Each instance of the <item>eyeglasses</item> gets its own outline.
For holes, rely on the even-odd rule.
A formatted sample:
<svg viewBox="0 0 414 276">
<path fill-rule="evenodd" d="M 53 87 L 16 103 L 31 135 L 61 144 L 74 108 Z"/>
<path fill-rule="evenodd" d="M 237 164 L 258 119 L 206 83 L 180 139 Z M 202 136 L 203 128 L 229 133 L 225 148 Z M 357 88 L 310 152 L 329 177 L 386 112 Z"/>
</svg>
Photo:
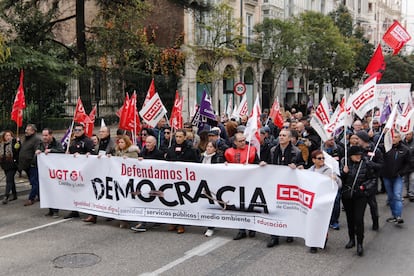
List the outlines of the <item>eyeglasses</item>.
<svg viewBox="0 0 414 276">
<path fill-rule="evenodd" d="M 168 131 L 165 131 L 164 134 L 170 134 L 172 132 Z"/>
<path fill-rule="evenodd" d="M 325 157 L 317 157 L 314 159 L 321 160 L 325 160 Z"/>
<path fill-rule="evenodd" d="M 74 129 L 75 132 L 80 132 L 84 129 Z"/>
</svg>

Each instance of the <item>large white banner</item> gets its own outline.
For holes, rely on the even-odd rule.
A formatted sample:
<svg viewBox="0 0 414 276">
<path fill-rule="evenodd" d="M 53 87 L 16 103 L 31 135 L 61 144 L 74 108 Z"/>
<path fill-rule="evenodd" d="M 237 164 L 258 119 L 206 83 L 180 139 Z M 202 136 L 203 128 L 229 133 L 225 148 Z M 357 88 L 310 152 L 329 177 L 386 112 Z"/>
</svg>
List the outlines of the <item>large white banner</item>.
<svg viewBox="0 0 414 276">
<path fill-rule="evenodd" d="M 385 99 L 387 96 L 392 99 L 393 104 L 394 104 L 398 102 L 402 103 L 406 103 L 408 99 L 411 99 L 411 83 L 390 83 L 386 84 L 377 84 L 376 89 L 376 94 L 378 107 L 382 110 L 382 109 Z"/>
<path fill-rule="evenodd" d="M 337 192 L 336 184 L 328 177 L 318 173 L 281 166 L 269 165 L 214 164 L 210 165 L 205 164 L 129 159 L 118 157 L 75 156 L 62 154 L 39 154 L 38 159 L 41 207 L 74 210 L 96 215 L 131 221 L 145 221 L 176 224 L 256 230 L 260 232 L 285 236 L 303 237 L 307 246 L 323 247 L 324 245 L 334 200 Z"/>
</svg>

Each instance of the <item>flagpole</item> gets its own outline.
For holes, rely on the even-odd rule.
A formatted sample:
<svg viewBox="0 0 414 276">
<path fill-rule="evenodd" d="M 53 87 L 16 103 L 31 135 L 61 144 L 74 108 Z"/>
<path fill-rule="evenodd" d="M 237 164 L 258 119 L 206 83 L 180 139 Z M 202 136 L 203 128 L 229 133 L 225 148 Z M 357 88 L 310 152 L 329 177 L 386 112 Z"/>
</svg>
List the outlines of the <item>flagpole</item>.
<svg viewBox="0 0 414 276">
<path fill-rule="evenodd" d="M 373 150 L 373 156 L 372 154 L 369 160 L 371 161 L 373 158 L 377 149 L 382 138 L 384 133 L 385 128 L 383 128 L 381 132 L 380 136 Z"/>
<path fill-rule="evenodd" d="M 251 140 L 250 140 L 248 145 L 248 149 L 247 154 L 246 163 L 244 164 L 248 164 L 250 153 L 251 144 Z"/>
<path fill-rule="evenodd" d="M 71 125 L 70 129 L 68 142 L 67 146 L 66 153 L 69 153 L 69 149 L 71 141 L 73 127 L 74 125 L 74 121 L 73 119 Z"/>
<path fill-rule="evenodd" d="M 344 122 L 344 150 L 345 166 L 349 165 L 348 164 L 347 159 L 347 141 L 346 137 L 347 133 L 347 122 L 348 120 L 346 108 L 347 106 L 347 94 L 346 89 L 344 95 L 345 102 L 344 107 L 345 105 L 345 117 L 346 115 Z"/>
</svg>

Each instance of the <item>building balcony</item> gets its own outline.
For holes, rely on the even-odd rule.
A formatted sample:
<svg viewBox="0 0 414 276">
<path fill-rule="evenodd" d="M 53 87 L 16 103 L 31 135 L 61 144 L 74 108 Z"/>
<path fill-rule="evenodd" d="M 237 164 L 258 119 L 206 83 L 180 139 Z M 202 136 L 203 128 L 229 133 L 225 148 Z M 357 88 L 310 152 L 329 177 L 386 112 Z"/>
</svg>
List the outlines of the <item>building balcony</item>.
<svg viewBox="0 0 414 276">
<path fill-rule="evenodd" d="M 258 0 L 241 0 L 243 1 L 245 5 L 249 5 L 254 7 L 258 6 L 258 2 L 259 4 Z"/>
</svg>

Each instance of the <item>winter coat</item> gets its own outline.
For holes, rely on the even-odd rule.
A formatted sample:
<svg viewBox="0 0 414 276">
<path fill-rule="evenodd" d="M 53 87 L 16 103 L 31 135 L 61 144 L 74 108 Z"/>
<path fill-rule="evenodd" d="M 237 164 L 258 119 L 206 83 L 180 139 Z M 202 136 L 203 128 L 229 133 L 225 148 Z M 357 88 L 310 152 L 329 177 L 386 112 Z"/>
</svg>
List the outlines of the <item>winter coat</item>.
<svg viewBox="0 0 414 276">
<path fill-rule="evenodd" d="M 13 139 L 9 142 L 4 142 L 0 143 L 0 162 L 1 168 L 5 171 L 14 169 L 17 170 L 18 165 L 17 167 L 19 156 L 20 144 L 16 140 L 17 139 Z M 16 144 L 19 144 L 19 145 L 16 149 Z"/>
<path fill-rule="evenodd" d="M 295 146 L 290 143 L 289 144 L 286 148 L 282 154 L 282 152 L 280 146 L 280 145 L 275 146 L 270 149 L 270 158 L 267 162 L 267 163 L 277 165 L 288 165 L 293 163 L 297 166 L 304 165 L 305 161 L 303 160 L 301 151 Z"/>
<path fill-rule="evenodd" d="M 122 157 L 133 158 L 138 158 L 138 146 L 132 145 L 130 147 L 125 150 L 115 149 L 112 154 L 114 156 Z"/>
<path fill-rule="evenodd" d="M 193 148 L 192 143 L 188 142 L 189 141 L 185 141 L 181 144 L 175 144 L 172 146 L 167 150 L 166 159 L 168 161 L 172 161 L 191 162 L 199 162 L 200 157 L 197 150 Z"/>
<path fill-rule="evenodd" d="M 210 164 L 224 163 L 225 161 L 224 156 L 221 154 L 217 152 L 215 154 L 211 156 L 211 159 Z M 201 155 L 200 163 L 203 163 L 203 161 L 206 157 L 205 158 L 206 153 L 205 153 Z"/>
<path fill-rule="evenodd" d="M 162 150 L 159 149 L 158 150 L 156 146 L 154 149 L 155 150 L 149 151 L 145 146 L 141 151 L 139 155 L 141 157 L 145 159 L 151 159 L 160 160 L 164 160 L 164 154 Z"/>
<path fill-rule="evenodd" d="M 69 149 L 69 153 L 72 154 L 76 153 L 83 154 L 90 153 L 94 153 L 94 148 L 93 141 L 85 135 L 83 135 L 79 137 L 75 137 L 71 142 Z"/>
<path fill-rule="evenodd" d="M 374 185 L 376 187 L 377 184 L 375 180 L 372 176 L 374 173 L 374 169 L 368 165 L 369 163 L 366 157 L 362 157 L 360 162 L 353 162 L 349 157 L 347 161 L 349 170 L 348 174 L 344 172 L 345 158 L 341 159 L 341 166 L 340 168 L 342 184 L 342 197 L 347 199 L 352 198 L 361 197 L 365 197 L 369 196 L 369 192 L 374 189 Z"/>
<path fill-rule="evenodd" d="M 40 150 L 41 152 L 45 152 L 46 148 L 50 150 L 50 153 L 64 153 L 64 150 L 61 143 L 56 141 L 56 140 L 53 136 L 53 140 L 49 143 L 45 145 L 43 142 L 40 142 L 37 147 L 36 150 Z M 37 156 L 36 153 L 34 159 L 33 157 L 32 165 L 33 167 L 37 167 Z"/>
<path fill-rule="evenodd" d="M 414 172 L 414 139 L 410 140 L 412 141 L 404 141 L 405 145 L 409 148 L 410 155 L 410 159 L 409 164 L 407 167 L 407 173 L 409 173 Z"/>
<path fill-rule="evenodd" d="M 20 148 L 19 158 L 18 165 L 19 170 L 28 170 L 31 166 L 33 164 L 33 160 L 35 155 L 35 152 L 41 140 L 36 134 L 32 134 L 34 135 L 26 136 L 25 139 Z"/>
<path fill-rule="evenodd" d="M 382 176 L 386 178 L 395 178 L 399 176 L 403 176 L 408 170 L 410 160 L 410 156 L 409 149 L 407 146 L 400 142 L 392 147 L 389 151 L 384 153 L 384 165 L 381 171 Z"/>
</svg>

